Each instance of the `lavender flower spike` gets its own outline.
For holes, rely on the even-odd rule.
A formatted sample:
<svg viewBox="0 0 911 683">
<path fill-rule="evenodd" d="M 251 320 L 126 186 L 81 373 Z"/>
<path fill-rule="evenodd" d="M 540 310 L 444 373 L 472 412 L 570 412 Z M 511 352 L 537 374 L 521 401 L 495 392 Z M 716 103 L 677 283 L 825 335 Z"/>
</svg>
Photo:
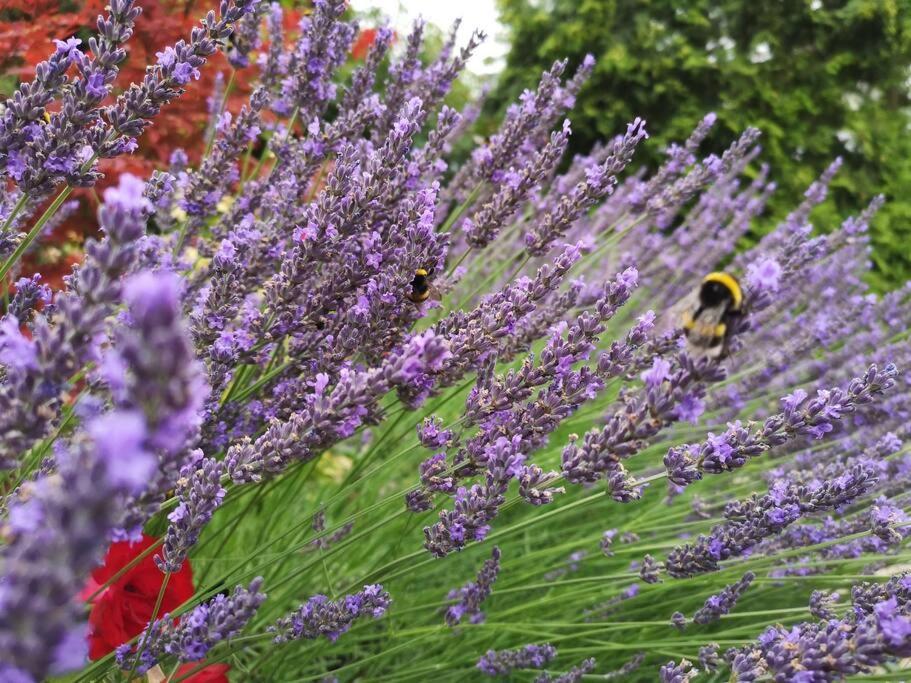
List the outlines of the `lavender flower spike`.
<svg viewBox="0 0 911 683">
<path fill-rule="evenodd" d="M 467 583 L 459 589 L 450 591 L 447 598 L 451 600 L 458 598 L 458 602 L 447 609 L 445 616 L 446 623 L 451 626 L 457 625 L 467 615 L 471 624 L 482 623 L 486 615 L 480 610 L 481 603 L 489 596 L 500 569 L 500 549 L 494 546 L 491 558 L 485 561 L 475 580 Z"/>
<path fill-rule="evenodd" d="M 664 457 L 669 479 L 682 487 L 702 478 L 702 472 L 715 474 L 740 468 L 751 458 L 804 434 L 818 440 L 834 429 L 834 425 L 861 406 L 869 404 L 877 397 L 893 387 L 898 371 L 894 364 L 888 364 L 882 371 L 872 364 L 863 377 L 853 379 L 845 389 L 818 390 L 816 398 L 807 402 L 808 394 L 800 388 L 781 399 L 784 411 L 768 418 L 759 426 L 731 423 L 725 432 L 717 436 L 711 433 L 703 444 L 672 447 Z"/>
<path fill-rule="evenodd" d="M 177 488 L 178 506 L 167 516 L 170 522 L 163 547 L 163 558 L 155 557 L 156 563 L 162 571 L 175 572 L 180 570 L 189 550 L 195 545 L 202 529 L 211 518 L 215 510 L 223 501 L 226 491 L 221 485 L 221 477 L 225 471 L 223 463 L 211 458 L 201 459 L 201 452 L 197 451 L 200 457 L 198 461 L 187 464 L 181 470 Z"/>
<path fill-rule="evenodd" d="M 267 596 L 259 590 L 263 582 L 262 578 L 255 578 L 246 589 L 238 585 L 230 596 L 218 595 L 208 602 L 200 604 L 176 623 L 166 615 L 149 626 L 140 641 L 144 644 L 136 669 L 140 674 L 146 672 L 166 656 L 172 656 L 181 662 L 199 661 L 204 658 L 210 649 L 220 642 L 228 641 L 243 630 Z M 134 655 L 133 648 L 127 644 L 117 649 L 116 655 L 119 666 L 124 669 L 130 669 Z"/>
<path fill-rule="evenodd" d="M 693 621 L 698 624 L 707 624 L 717 620 L 723 615 L 731 612 L 736 603 L 752 582 L 755 577 L 753 572 L 747 571 L 740 580 L 733 584 L 726 586 L 719 594 L 710 596 L 699 610 L 694 614 Z"/>
<path fill-rule="evenodd" d="M 289 615 L 280 619 L 269 630 L 275 633 L 274 642 L 279 643 L 300 639 L 315 639 L 323 635 L 332 642 L 348 630 L 356 619 L 367 616 L 377 619 L 384 615 L 391 601 L 388 593 L 378 584 L 364 586 L 362 591 L 334 601 L 323 595 L 315 595 Z"/>
<path fill-rule="evenodd" d="M 525 236 L 525 242 L 528 253 L 534 256 L 540 256 L 546 254 L 557 240 L 564 235 L 572 224 L 599 201 L 613 192 L 617 182 L 616 176 L 630 163 L 633 153 L 640 142 L 648 137 L 645 128 L 645 121 L 638 118 L 628 125 L 626 133 L 611 143 L 611 149 L 608 157 L 602 164 L 586 169 L 586 179 L 578 184 L 570 193 L 562 197 L 558 205 L 541 219 Z"/>
<path fill-rule="evenodd" d="M 135 493 L 155 467 L 154 458 L 142 448 L 145 427 L 139 416 L 114 412 L 92 420 L 88 425 L 92 440 L 85 434 L 78 435 L 72 446 L 56 453 L 57 472 L 26 484 L 10 502 L 6 541 L 0 548 L 0 661 L 38 680 L 83 666 L 87 658 L 85 612 L 83 603 L 76 598 L 89 572 L 99 563 L 113 528 L 119 521 L 119 500 L 126 492 Z"/>
<path fill-rule="evenodd" d="M 539 646 L 532 644 L 516 650 L 504 650 L 500 651 L 490 650 L 480 658 L 476 666 L 482 672 L 490 676 L 499 676 L 506 675 L 517 669 L 540 668 L 557 656 L 557 649 L 548 643 Z"/>
<path fill-rule="evenodd" d="M 691 662 L 683 658 L 679 665 L 671 661 L 661 667 L 659 673 L 659 679 L 661 683 L 687 683 L 695 678 L 698 674 L 698 670 L 694 669 Z"/>
</svg>

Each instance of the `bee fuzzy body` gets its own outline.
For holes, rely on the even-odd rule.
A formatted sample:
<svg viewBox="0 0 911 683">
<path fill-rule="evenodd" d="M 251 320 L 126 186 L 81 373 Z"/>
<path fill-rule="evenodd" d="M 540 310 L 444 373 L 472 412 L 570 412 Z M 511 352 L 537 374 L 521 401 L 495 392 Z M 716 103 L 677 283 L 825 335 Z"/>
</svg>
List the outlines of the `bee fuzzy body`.
<svg viewBox="0 0 911 683">
<path fill-rule="evenodd" d="M 415 271 L 415 275 L 410 285 L 410 289 L 407 294 L 407 298 L 414 303 L 420 303 L 428 299 L 431 293 L 431 287 L 429 279 L 430 274 L 429 271 L 423 268 L 420 268 Z"/>
<path fill-rule="evenodd" d="M 699 288 L 690 298 L 690 303 L 682 315 L 680 322 L 686 336 L 688 348 L 692 355 L 721 358 L 727 355 L 728 338 L 733 318 L 741 315 L 743 302 L 742 290 L 736 278 L 726 272 L 712 272 L 704 278 Z"/>
</svg>

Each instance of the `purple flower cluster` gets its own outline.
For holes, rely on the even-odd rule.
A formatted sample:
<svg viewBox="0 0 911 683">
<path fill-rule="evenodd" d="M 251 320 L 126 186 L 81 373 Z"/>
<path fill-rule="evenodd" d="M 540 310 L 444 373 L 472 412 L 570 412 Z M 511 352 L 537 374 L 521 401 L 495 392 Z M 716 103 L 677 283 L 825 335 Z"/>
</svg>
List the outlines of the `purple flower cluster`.
<svg viewBox="0 0 911 683">
<path fill-rule="evenodd" d="M 116 650 L 116 658 L 121 668 L 129 670 L 132 660 L 138 655 L 137 671 L 144 674 L 165 656 L 171 656 L 182 662 L 202 660 L 215 644 L 229 640 L 241 632 L 256 613 L 267 596 L 259 590 L 263 579 L 255 578 L 247 588 L 238 585 L 230 596 L 219 594 L 209 601 L 199 605 L 185 615 L 177 622 L 166 615 L 150 624 L 139 640 L 138 653 L 127 643 Z"/>
<path fill-rule="evenodd" d="M 844 506 L 859 498 L 876 483 L 875 473 L 861 465 L 857 465 L 832 480 L 820 482 L 811 488 L 778 482 L 763 496 L 755 495 L 745 501 L 734 501 L 727 504 L 724 511 L 725 521 L 714 527 L 709 535 L 700 535 L 696 541 L 674 548 L 667 556 L 667 568 L 672 577 L 685 577 L 717 570 L 721 561 L 740 556 L 765 539 L 774 537 L 805 515 Z"/>
<path fill-rule="evenodd" d="M 577 683 L 582 680 L 585 675 L 590 673 L 594 670 L 596 663 L 595 658 L 588 658 L 565 673 L 557 676 L 552 676 L 548 673 L 544 673 L 535 678 L 535 683 Z"/>
<path fill-rule="evenodd" d="M 483 622 L 486 616 L 480 609 L 481 604 L 490 594 L 494 583 L 500 570 L 500 560 L 501 554 L 498 547 L 494 547 L 490 559 L 486 560 L 479 571 L 475 580 L 467 583 L 459 589 L 455 589 L 449 592 L 446 599 L 457 600 L 456 604 L 452 605 L 446 609 L 445 618 L 447 625 L 456 626 L 466 615 L 470 623 L 475 624 Z"/>
<path fill-rule="evenodd" d="M 280 619 L 269 630 L 274 633 L 274 642 L 279 643 L 300 639 L 315 639 L 322 636 L 333 642 L 346 632 L 357 619 L 368 616 L 377 619 L 384 615 L 391 602 L 389 595 L 379 584 L 365 586 L 363 590 L 334 601 L 323 595 L 315 595 L 289 615 Z"/>
<path fill-rule="evenodd" d="M 516 650 L 504 650 L 498 651 L 490 650 L 482 656 L 477 663 L 477 667 L 480 671 L 489 676 L 498 676 L 507 675 L 517 669 L 540 668 L 557 656 L 557 650 L 551 644 L 535 645 L 531 644 Z"/>
<path fill-rule="evenodd" d="M 868 575 L 891 566 L 911 531 L 908 380 L 898 369 L 910 363 L 911 286 L 878 297 L 868 289 L 870 223 L 882 199 L 820 236 L 809 221 L 841 163 L 836 161 L 808 188 L 803 202 L 752 248 L 740 249 L 775 188 L 759 162 L 758 131 L 747 129 L 721 154 L 700 153 L 716 116 L 703 117 L 687 140 L 669 145 L 657 171 L 621 175 L 648 134 L 638 117 L 621 134 L 564 163 L 572 128 L 567 113 L 596 64 L 586 56 L 573 75 L 558 61 L 507 110 L 502 125 L 460 163 L 456 144 L 477 116 L 476 103 L 460 113 L 442 102 L 483 36 L 476 32 L 457 50 L 457 24 L 432 55 L 420 20 L 394 51 L 392 29 L 379 27 L 362 62 L 345 67 L 358 30 L 342 0 L 319 0 L 290 31 L 280 3 L 222 0 L 185 39 L 162 49 L 140 83 L 119 87 L 116 78 L 140 12 L 131 0 L 112 0 L 94 38 L 63 40 L 0 111 L 0 273 L 16 286 L 0 317 L 0 467 L 8 474 L 0 507 L 0 679 L 41 680 L 85 664 L 86 611 L 76 598 L 112 540 L 165 529 L 158 569 L 177 573 L 236 488 L 257 489 L 230 528 L 244 529 L 224 547 L 261 533 L 245 572 L 280 554 L 268 569 L 291 592 L 290 560 L 313 596 L 288 614 L 289 592 L 265 601 L 260 578 L 221 596 L 205 584 L 180 615 L 155 615 L 139 638 L 117 651 L 118 665 L 154 676 L 156 666 L 216 659 L 214 647 L 264 623 L 274 642 L 339 638 L 358 622 L 383 617 L 393 599 L 379 583 L 338 598 L 322 579 L 390 582 L 409 567 L 384 544 L 392 515 L 375 522 L 371 515 L 403 494 L 412 514 L 434 511 L 423 532 L 424 549 L 439 559 L 496 534 L 498 545 L 467 584 L 451 580 L 441 627 L 413 626 L 430 647 L 455 637 L 477 657 L 486 647 L 517 647 L 513 630 L 484 627 L 484 608 L 520 530 L 539 520 L 551 524 L 520 539 L 548 593 L 531 603 L 574 613 L 585 632 L 553 618 L 554 640 L 597 643 L 584 634 L 607 619 L 613 634 L 600 659 L 639 648 L 619 640 L 641 631 L 644 646 L 692 624 L 709 625 L 732 611 L 748 587 L 758 601 L 792 581 L 843 566 Z M 853 586 L 851 607 L 836 606 L 852 575 L 808 597 L 813 621 L 773 627 L 725 656 L 734 680 L 828 681 L 869 672 L 911 653 L 911 581 L 905 576 Z M 91 186 L 99 177 L 95 161 L 130 152 L 159 111 L 190 87 L 219 48 L 234 68 L 259 73 L 245 106 L 232 108 L 222 79 L 211 97 L 207 150 L 197 165 L 180 149 L 146 181 L 127 175 L 103 193 L 99 238 L 86 241 L 83 259 L 56 294 L 38 276 L 20 277 L 19 260 L 35 240 L 70 210 L 64 189 L 44 217 L 33 216 L 55 186 Z M 718 326 L 719 354 L 705 354 L 686 337 L 684 307 L 697 300 L 706 274 L 721 267 L 740 280 L 743 297 Z M 487 651 L 476 664 L 484 675 L 516 677 L 557 657 L 551 644 Z M 687 659 L 663 663 L 643 652 L 603 678 L 688 682 L 697 672 Z M 621 533 L 589 515 L 596 506 L 638 502 L 647 508 Z M 509 618 L 524 608 L 520 572 L 499 589 Z M 562 674 L 541 671 L 536 681 L 579 681 L 595 671 L 590 657 Z M 639 604 L 654 590 L 671 600 L 656 622 L 642 614 Z M 708 597 L 692 616 L 673 588 L 698 585 Z M 687 654 L 708 672 L 722 668 L 718 645 Z M 346 668 L 379 639 L 369 633 L 337 656 Z M 290 653 L 262 675 L 285 676 L 303 660 Z M 325 472 L 329 462 L 354 462 L 342 480 Z M 314 667 L 332 666 L 327 651 L 306 648 Z M 645 496 L 650 483 L 667 478 L 669 495 Z M 446 562 L 415 562 L 414 572 L 445 571 Z M 299 515 L 299 525 L 273 535 L 284 514 Z M 697 644 L 678 636 L 667 652 Z M 416 528 L 404 526 L 402 544 L 415 541 Z M 589 605 L 575 602 L 602 581 Z M 725 586 L 721 569 L 743 577 Z M 564 603 L 568 583 L 582 588 Z"/>
<path fill-rule="evenodd" d="M 702 625 L 710 623 L 731 612 L 741 596 L 747 589 L 755 578 L 753 571 L 748 571 L 736 582 L 725 587 L 721 592 L 706 599 L 704 605 L 693 615 L 693 622 Z"/>
<path fill-rule="evenodd" d="M 816 398 L 806 402 L 808 396 L 806 391 L 799 389 L 781 399 L 784 411 L 768 418 L 760 426 L 744 425 L 738 422 L 731 424 L 725 432 L 717 436 L 711 433 L 703 444 L 674 447 L 668 451 L 665 460 L 669 479 L 678 485 L 685 486 L 701 478 L 703 472 L 715 474 L 743 467 L 749 458 L 758 456 L 772 448 L 778 447 L 799 436 L 809 436 L 815 440 L 834 430 L 834 425 L 895 385 L 895 378 L 899 371 L 890 363 L 881 371 L 873 364 L 863 377 L 853 379 L 845 389 L 818 390 Z"/>
<path fill-rule="evenodd" d="M 835 680 L 848 676 L 871 672 L 873 668 L 909 655 L 911 642 L 911 580 L 904 574 L 879 584 L 861 584 L 852 590 L 854 607 L 842 619 L 832 618 L 818 622 L 802 622 L 791 627 L 773 626 L 762 633 L 756 641 L 744 647 L 728 651 L 727 658 L 740 680 L 754 680 L 765 675 L 780 680 Z"/>
</svg>

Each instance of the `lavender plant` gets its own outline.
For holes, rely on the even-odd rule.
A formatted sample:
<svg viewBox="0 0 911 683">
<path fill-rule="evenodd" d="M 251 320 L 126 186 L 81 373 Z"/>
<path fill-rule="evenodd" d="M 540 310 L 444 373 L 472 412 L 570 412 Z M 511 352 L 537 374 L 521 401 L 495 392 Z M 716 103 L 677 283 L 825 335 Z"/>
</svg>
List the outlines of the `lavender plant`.
<svg viewBox="0 0 911 683">
<path fill-rule="evenodd" d="M 640 118 L 583 156 L 565 160 L 574 98 L 595 65 L 558 62 L 509 109 L 502 125 L 464 158 L 453 152 L 475 115 L 450 107 L 446 93 L 484 36 L 449 34 L 438 54 L 429 54 L 422 23 L 395 50 L 384 28 L 354 70 L 345 67 L 358 28 L 340 0 L 318 0 L 296 29 L 288 31 L 280 4 L 222 1 L 185 40 L 162 51 L 141 84 L 120 84 L 116 101 L 106 105 L 139 13 L 132 2 L 116 1 L 85 54 L 65 38 L 0 110 L 0 271 L 7 294 L 0 319 L 0 679 L 31 682 L 66 673 L 76 682 L 142 675 L 174 683 L 226 663 L 234 680 L 486 679 L 687 681 L 702 674 L 741 680 L 835 681 L 848 676 L 889 676 L 911 652 L 911 580 L 907 578 L 911 464 L 908 442 L 911 286 L 879 296 L 867 289 L 869 225 L 882 200 L 838 226 L 813 226 L 809 219 L 839 167 L 835 161 L 775 230 L 749 249 L 736 249 L 774 190 L 773 170 L 760 166 L 759 131 L 747 129 L 719 156 L 699 152 L 715 118 L 705 115 L 686 141 L 668 147 L 664 165 L 634 175 L 624 170 L 649 138 Z M 216 49 L 257 81 L 245 106 L 213 116 L 210 149 L 196 165 L 176 150 L 170 166 L 144 178 L 124 177 L 104 194 L 95 238 L 60 292 L 21 272 L 22 256 L 61 209 L 72 187 L 97 183 L 96 159 L 127 154 L 158 112 L 190 87 Z M 679 304 L 722 266 L 740 279 L 743 300 L 724 324 L 724 353 L 706 354 L 687 342 Z M 253 149 L 266 139 L 269 152 L 252 162 Z"/>
</svg>

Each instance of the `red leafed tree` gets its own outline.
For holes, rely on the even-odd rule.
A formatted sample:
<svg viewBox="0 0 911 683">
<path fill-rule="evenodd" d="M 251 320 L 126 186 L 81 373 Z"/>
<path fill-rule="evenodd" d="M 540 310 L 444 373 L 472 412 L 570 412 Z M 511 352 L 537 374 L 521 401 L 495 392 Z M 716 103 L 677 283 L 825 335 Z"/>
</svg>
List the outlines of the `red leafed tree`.
<svg viewBox="0 0 911 683">
<path fill-rule="evenodd" d="M 36 63 L 47 58 L 54 50 L 53 39 L 81 38 L 86 49 L 89 37 L 94 33 L 97 17 L 105 12 L 106 0 L 0 0 L 0 73 L 16 80 L 5 84 L 7 94 L 16 86 L 16 81 L 32 79 Z M 100 193 L 126 171 L 145 178 L 153 169 L 164 167 L 174 148 L 183 148 L 193 162 L 197 161 L 205 147 L 205 131 L 209 118 L 206 101 L 213 93 L 218 72 L 227 80 L 231 68 L 222 54 L 218 52 L 201 71 L 201 79 L 189 83 L 187 92 L 163 110 L 139 140 L 139 148 L 132 154 L 102 161 L 99 168 L 106 175 L 95 190 Z M 134 34 L 126 46 L 128 54 L 112 93 L 112 100 L 131 83 L 142 80 L 147 65 L 156 63 L 156 52 L 188 35 L 201 17 L 216 4 L 211 0 L 159 0 L 142 3 L 143 13 L 137 21 Z M 81 206 L 43 244 L 25 265 L 26 270 L 39 270 L 54 287 L 78 258 L 81 238 L 95 229 L 96 195 L 90 190 L 79 190 L 73 194 Z M 235 112 L 250 93 L 248 82 L 256 75 L 254 66 L 237 72 L 227 105 Z"/>
</svg>

